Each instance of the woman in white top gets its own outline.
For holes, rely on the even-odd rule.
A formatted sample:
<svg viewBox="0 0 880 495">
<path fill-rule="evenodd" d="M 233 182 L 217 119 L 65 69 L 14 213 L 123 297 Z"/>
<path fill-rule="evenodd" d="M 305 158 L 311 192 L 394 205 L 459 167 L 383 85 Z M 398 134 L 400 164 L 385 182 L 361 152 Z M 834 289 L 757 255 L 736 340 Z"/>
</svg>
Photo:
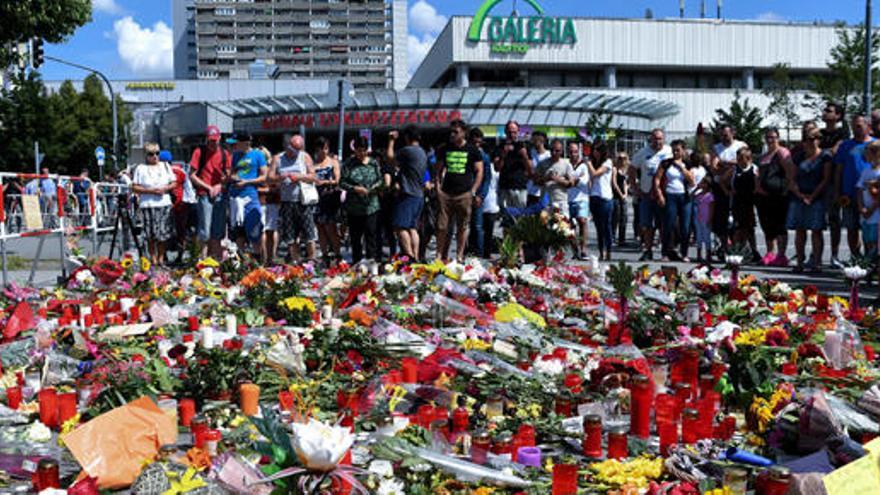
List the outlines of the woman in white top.
<svg viewBox="0 0 880 495">
<path fill-rule="evenodd" d="M 173 225 L 171 213 L 172 202 L 169 193 L 175 186 L 176 178 L 168 163 L 159 161 L 159 145 L 155 143 L 145 143 L 146 163 L 135 167 L 132 179 L 132 191 L 138 195 L 138 213 L 142 227 L 142 231 L 147 242 L 150 259 L 153 265 L 164 265 L 165 251 L 165 242 L 171 238 L 173 231 Z"/>
<path fill-rule="evenodd" d="M 671 145 L 673 157 L 663 162 L 659 168 L 654 179 L 654 187 L 657 192 L 658 204 L 663 210 L 663 261 L 690 261 L 687 257 L 692 208 L 689 191 L 694 185 L 694 174 L 687 168 L 686 157 L 686 143 L 682 140 L 675 140 Z M 674 243 L 676 236 L 680 247 L 680 255 L 676 253 Z"/>
<path fill-rule="evenodd" d="M 568 142 L 568 148 L 569 160 L 574 171 L 572 177 L 574 185 L 568 189 L 569 213 L 572 220 L 576 221 L 578 229 L 578 258 L 583 260 L 587 259 L 588 222 L 589 218 L 590 176 L 586 161 L 581 158 L 581 144 L 577 142 Z"/>
<path fill-rule="evenodd" d="M 597 233 L 597 242 L 600 260 L 607 261 L 611 260 L 613 201 L 612 179 L 613 165 L 609 155 L 607 144 L 603 142 L 597 142 L 592 146 L 591 159 L 587 164 L 591 179 L 590 198 L 590 211 L 593 218 Z"/>
<path fill-rule="evenodd" d="M 495 223 L 500 210 L 498 199 L 498 184 L 500 173 L 492 166 L 488 166 L 484 168 L 490 174 L 490 181 L 488 191 L 483 202 L 482 214 L 483 230 L 483 251 L 480 255 L 485 259 L 490 259 L 494 250 L 494 235 Z"/>
</svg>

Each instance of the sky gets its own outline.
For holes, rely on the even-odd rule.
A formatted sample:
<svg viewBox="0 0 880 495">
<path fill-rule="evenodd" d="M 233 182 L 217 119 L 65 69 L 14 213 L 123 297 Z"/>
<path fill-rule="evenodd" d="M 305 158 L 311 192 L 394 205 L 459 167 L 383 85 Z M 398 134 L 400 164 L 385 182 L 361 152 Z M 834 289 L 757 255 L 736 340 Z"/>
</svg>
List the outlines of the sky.
<svg viewBox="0 0 880 495">
<path fill-rule="evenodd" d="M 80 28 L 63 43 L 47 46 L 45 52 L 49 55 L 79 63 L 100 70 L 111 79 L 162 79 L 172 77 L 173 58 L 171 0 L 92 0 L 93 10 L 92 21 Z M 829 22 L 841 20 L 850 23 L 863 22 L 865 0 L 727 0 L 722 3 L 724 18 L 782 21 Z M 451 15 L 473 15 L 483 0 L 409 0 L 409 25 L 408 62 L 410 73 L 417 67 Z M 539 0 L 547 15 L 632 18 L 644 16 L 647 9 L 651 10 L 655 18 L 677 17 L 679 13 L 679 0 L 629 0 L 618 2 L 583 0 Z M 40 70 L 45 80 L 82 79 L 86 74 L 79 70 L 48 61 Z M 698 17 L 701 3 L 697 0 L 685 0 L 686 17 Z M 514 0 L 506 0 L 492 12 L 512 11 Z M 707 15 L 715 16 L 716 0 L 706 0 Z M 530 11 L 523 0 L 519 0 L 518 10 L 523 13 Z"/>
</svg>

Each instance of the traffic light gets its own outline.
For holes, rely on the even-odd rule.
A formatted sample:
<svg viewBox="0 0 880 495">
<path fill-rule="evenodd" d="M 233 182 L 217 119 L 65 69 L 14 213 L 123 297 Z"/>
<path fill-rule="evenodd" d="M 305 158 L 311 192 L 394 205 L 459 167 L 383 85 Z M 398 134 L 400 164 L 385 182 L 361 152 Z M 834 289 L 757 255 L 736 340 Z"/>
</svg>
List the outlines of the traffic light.
<svg viewBox="0 0 880 495">
<path fill-rule="evenodd" d="M 44 53 L 43 40 L 40 38 L 34 38 L 32 41 L 32 65 L 33 69 L 39 68 L 44 62 Z"/>
<path fill-rule="evenodd" d="M 27 46 L 25 43 L 13 42 L 11 46 L 11 60 L 12 64 L 20 70 L 24 70 L 26 68 Z"/>
</svg>

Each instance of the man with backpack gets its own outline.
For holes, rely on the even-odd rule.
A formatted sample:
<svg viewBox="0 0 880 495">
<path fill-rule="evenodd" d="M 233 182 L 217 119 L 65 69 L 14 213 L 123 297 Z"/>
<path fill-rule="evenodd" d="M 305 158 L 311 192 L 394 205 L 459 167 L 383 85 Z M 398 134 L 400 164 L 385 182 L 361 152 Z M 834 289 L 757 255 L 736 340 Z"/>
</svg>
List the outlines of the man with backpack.
<svg viewBox="0 0 880 495">
<path fill-rule="evenodd" d="M 219 260 L 222 255 L 221 241 L 226 235 L 228 199 L 226 193 L 226 184 L 229 179 L 231 164 L 231 157 L 228 151 L 222 149 L 219 142 L 221 135 L 219 128 L 210 124 L 206 130 L 206 144 L 194 150 L 190 162 L 190 177 L 198 198 L 198 213 L 197 236 L 201 258 L 209 255 Z"/>
</svg>

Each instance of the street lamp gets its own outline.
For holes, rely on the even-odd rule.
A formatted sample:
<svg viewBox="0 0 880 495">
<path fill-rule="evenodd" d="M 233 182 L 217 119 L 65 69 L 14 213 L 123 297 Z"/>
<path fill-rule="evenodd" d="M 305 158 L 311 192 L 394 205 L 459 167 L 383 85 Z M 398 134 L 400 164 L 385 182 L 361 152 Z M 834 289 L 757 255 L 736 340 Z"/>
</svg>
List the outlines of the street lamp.
<svg viewBox="0 0 880 495">
<path fill-rule="evenodd" d="M 871 0 L 866 0 L 865 35 L 865 64 L 864 87 L 864 113 L 866 117 L 870 117 L 872 110 L 872 75 L 873 57 L 872 34 L 872 4 Z"/>
<path fill-rule="evenodd" d="M 345 100 L 345 96 L 352 97 L 355 95 L 354 89 L 349 89 L 346 94 L 345 89 L 346 85 L 344 79 L 338 79 L 338 94 L 339 116 L 338 145 L 338 159 L 342 161 L 343 155 L 344 128 Z"/>
<path fill-rule="evenodd" d="M 112 112 L 112 149 L 114 170 L 118 170 L 118 138 L 117 140 L 118 129 L 117 106 L 114 92 L 109 80 L 104 74 L 97 70 L 86 66 L 64 60 L 53 56 L 45 55 L 45 59 L 53 61 L 93 73 L 99 76 L 107 86 L 110 96 Z M 103 180 L 103 167 L 99 167 L 99 180 Z"/>
</svg>

